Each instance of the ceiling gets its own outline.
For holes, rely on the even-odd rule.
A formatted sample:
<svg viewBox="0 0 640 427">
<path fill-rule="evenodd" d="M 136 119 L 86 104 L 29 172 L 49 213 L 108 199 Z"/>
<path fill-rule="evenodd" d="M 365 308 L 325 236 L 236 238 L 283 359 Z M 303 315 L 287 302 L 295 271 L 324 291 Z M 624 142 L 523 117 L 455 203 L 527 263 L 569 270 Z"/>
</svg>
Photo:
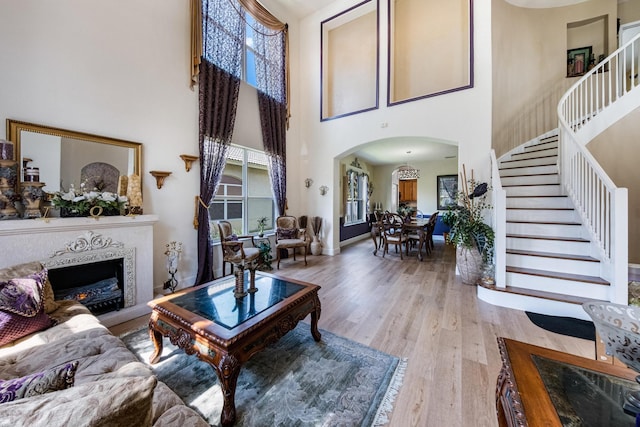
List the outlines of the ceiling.
<svg viewBox="0 0 640 427">
<path fill-rule="evenodd" d="M 410 164 L 427 161 L 435 161 L 447 158 L 457 157 L 459 148 L 455 145 L 447 144 L 423 137 L 415 137 L 411 138 L 397 138 L 375 141 L 359 147 L 357 151 L 350 153 L 372 165 L 399 165 L 407 163 Z"/>
<path fill-rule="evenodd" d="M 280 4 L 287 10 L 299 18 L 302 18 L 327 6 L 337 0 L 272 0 L 276 3 Z M 513 5 L 528 8 L 548 8 L 564 6 L 580 3 L 589 0 L 504 0 Z M 623 2 L 628 0 L 618 0 L 618 2 Z"/>
</svg>

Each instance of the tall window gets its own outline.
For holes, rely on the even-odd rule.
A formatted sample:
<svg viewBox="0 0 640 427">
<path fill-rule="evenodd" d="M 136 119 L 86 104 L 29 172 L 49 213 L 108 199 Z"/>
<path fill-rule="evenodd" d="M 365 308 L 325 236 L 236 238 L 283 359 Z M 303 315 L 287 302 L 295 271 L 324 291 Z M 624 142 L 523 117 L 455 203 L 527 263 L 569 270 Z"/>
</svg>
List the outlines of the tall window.
<svg viewBox="0 0 640 427">
<path fill-rule="evenodd" d="M 226 164 L 216 196 L 209 208 L 210 218 L 212 222 L 211 231 L 214 240 L 219 239 L 218 230 L 214 223 L 219 220 L 226 220 L 231 222 L 235 234 L 241 235 L 258 233 L 258 219 L 267 218 L 266 232 L 273 229 L 275 206 L 267 166 L 267 155 L 263 152 L 232 145 L 229 150 Z"/>
<path fill-rule="evenodd" d="M 368 209 L 369 197 L 368 199 L 369 190 L 368 175 L 364 173 L 359 173 L 353 170 L 349 170 L 346 177 L 347 181 L 347 185 L 345 221 L 345 225 L 359 223 L 366 221 L 366 216 Z"/>
</svg>

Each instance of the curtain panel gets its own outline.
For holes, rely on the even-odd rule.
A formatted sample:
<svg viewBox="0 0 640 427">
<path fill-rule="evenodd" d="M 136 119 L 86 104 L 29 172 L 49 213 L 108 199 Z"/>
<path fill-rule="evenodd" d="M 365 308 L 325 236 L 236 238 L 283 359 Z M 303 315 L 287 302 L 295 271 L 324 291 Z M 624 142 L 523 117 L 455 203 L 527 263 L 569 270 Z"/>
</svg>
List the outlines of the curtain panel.
<svg viewBox="0 0 640 427">
<path fill-rule="evenodd" d="M 244 46 L 244 22 L 228 0 L 203 0 L 202 5 L 203 53 L 199 69 L 199 147 L 201 164 L 200 171 L 200 191 L 197 216 L 198 220 L 198 269 L 196 285 L 213 280 L 213 247 L 211 239 L 210 222 L 208 209 L 216 193 L 225 166 L 228 149 L 231 142 L 235 120 L 239 92 L 243 50 Z"/>
</svg>

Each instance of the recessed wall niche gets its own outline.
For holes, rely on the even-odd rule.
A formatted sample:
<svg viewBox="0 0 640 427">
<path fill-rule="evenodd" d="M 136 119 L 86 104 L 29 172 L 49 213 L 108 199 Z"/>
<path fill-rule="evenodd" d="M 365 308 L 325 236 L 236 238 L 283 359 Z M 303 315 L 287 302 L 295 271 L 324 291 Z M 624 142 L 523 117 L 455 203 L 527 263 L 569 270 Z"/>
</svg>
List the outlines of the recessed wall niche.
<svg viewBox="0 0 640 427">
<path fill-rule="evenodd" d="M 366 0 L 341 13 L 321 22 L 321 121 L 333 119 L 378 108 L 378 73 L 379 43 L 378 30 L 378 0 Z"/>
<path fill-rule="evenodd" d="M 591 68 L 596 65 L 609 54 L 608 37 L 608 15 L 600 16 L 581 21 L 571 22 L 567 24 L 567 77 L 581 76 Z M 584 59 L 584 67 L 580 70 L 572 69 L 572 54 L 576 52 L 582 52 L 581 48 L 589 51 L 590 57 Z"/>
<path fill-rule="evenodd" d="M 389 31 L 388 68 L 388 105 L 392 105 L 461 90 L 473 87 L 473 0 L 388 0 Z"/>
</svg>

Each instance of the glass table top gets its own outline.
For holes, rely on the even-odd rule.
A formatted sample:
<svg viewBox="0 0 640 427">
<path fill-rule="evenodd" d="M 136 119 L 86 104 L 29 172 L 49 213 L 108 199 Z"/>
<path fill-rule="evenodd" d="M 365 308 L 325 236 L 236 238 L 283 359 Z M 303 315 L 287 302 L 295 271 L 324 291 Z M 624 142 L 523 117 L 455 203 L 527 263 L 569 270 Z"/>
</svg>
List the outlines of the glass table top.
<svg viewBox="0 0 640 427">
<path fill-rule="evenodd" d="M 623 406 L 627 392 L 639 389 L 638 383 L 536 355 L 531 355 L 546 388 L 548 394 L 564 427 L 603 427 L 612 426 L 621 427 L 635 427 L 635 417 L 624 412 Z"/>
<path fill-rule="evenodd" d="M 234 328 L 287 298 L 304 289 L 302 285 L 271 277 L 256 275 L 255 287 L 259 290 L 240 298 L 235 298 L 234 293 L 235 279 L 233 275 L 229 281 L 215 283 L 177 297 L 170 300 L 171 303 L 209 320 L 228 329 Z M 248 272 L 245 272 L 245 289 L 248 289 L 249 279 Z"/>
</svg>

